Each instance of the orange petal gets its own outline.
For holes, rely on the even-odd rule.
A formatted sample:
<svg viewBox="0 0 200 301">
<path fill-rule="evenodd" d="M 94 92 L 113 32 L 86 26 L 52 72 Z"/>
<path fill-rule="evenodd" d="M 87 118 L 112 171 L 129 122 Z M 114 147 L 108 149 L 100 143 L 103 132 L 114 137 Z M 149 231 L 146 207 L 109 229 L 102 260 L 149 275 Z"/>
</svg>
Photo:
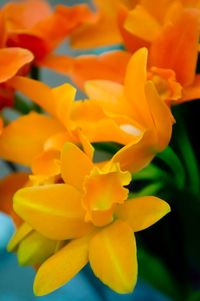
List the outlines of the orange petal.
<svg viewBox="0 0 200 301">
<path fill-rule="evenodd" d="M 4 178 L 0 180 L 0 211 L 2 211 L 7 214 L 11 216 L 17 226 L 21 223 L 21 219 L 17 216 L 13 210 L 13 203 L 12 199 L 14 194 L 16 191 L 24 186 L 28 180 L 28 173 L 13 173 Z"/>
<path fill-rule="evenodd" d="M 73 103 L 75 98 L 76 90 L 76 89 L 69 84 L 64 84 L 52 89 L 52 91 L 55 101 L 55 110 L 56 115 L 62 124 L 68 129 L 69 129 L 70 123 L 70 116 Z"/>
<path fill-rule="evenodd" d="M 157 67 L 171 69 L 175 71 L 177 79 L 183 86 L 187 86 L 192 83 L 194 79 L 197 60 L 198 52 L 199 26 L 199 12 L 192 10 L 188 9 L 184 10 L 181 16 L 178 21 L 174 24 L 171 23 L 164 28 L 164 30 L 160 36 L 152 45 L 150 52 L 150 64 Z"/>
<path fill-rule="evenodd" d="M 25 65 L 29 63 L 33 60 L 33 54 L 29 51 L 25 49 L 11 47 L 13 48 L 4 48 L 0 49 L 0 62 L 1 68 L 0 79 L 0 83 L 2 83 L 10 79 Z"/>
<path fill-rule="evenodd" d="M 184 89 L 183 90 L 183 95 L 182 99 L 181 99 L 175 103 L 180 103 L 192 100 L 199 99 L 200 97 L 200 75 L 196 75 L 194 80 L 192 84 Z"/>
<path fill-rule="evenodd" d="M 66 183 L 72 185 L 77 188 L 77 189 L 82 190 L 84 178 L 90 173 L 90 171 L 93 167 L 93 165 L 89 158 L 74 144 L 67 142 L 64 146 L 61 155 L 61 169 L 62 177 Z"/>
<path fill-rule="evenodd" d="M 14 210 L 36 230 L 48 238 L 58 240 L 63 240 L 81 236 L 91 228 L 90 223 L 84 223 L 84 212 L 81 206 L 81 195 L 74 187 L 64 184 L 55 184 L 51 185 L 37 186 L 19 190 L 14 197 Z"/>
<path fill-rule="evenodd" d="M 125 96 L 129 103 L 130 111 L 129 115 L 131 115 L 138 123 L 143 125 L 148 128 L 153 128 L 153 123 L 148 102 L 145 93 L 145 89 L 144 89 L 147 78 L 147 57 L 148 53 L 146 48 L 142 48 L 136 52 L 132 57 L 129 62 L 126 73 L 125 82 L 124 84 Z"/>
<path fill-rule="evenodd" d="M 151 114 L 154 124 L 155 129 L 154 127 L 155 134 L 157 137 L 157 145 L 155 146 L 157 151 L 159 150 L 160 151 L 167 147 L 168 143 L 169 144 L 172 133 L 172 129 L 173 121 L 170 109 L 169 108 L 159 96 L 156 90 L 156 89 L 151 81 L 148 81 L 145 86 L 146 97 L 148 100 Z"/>
<path fill-rule="evenodd" d="M 0 119 L 0 135 L 1 135 L 3 128 L 3 122 L 1 118 Z"/>
<path fill-rule="evenodd" d="M 122 170 L 127 170 L 131 172 L 137 172 L 146 166 L 152 160 L 156 153 L 155 146 L 157 142 L 157 140 L 154 133 L 153 132 L 148 130 L 143 135 L 140 140 L 136 143 L 135 141 L 128 144 L 122 148 L 112 157 L 111 162 L 119 162 L 120 166 L 121 166 Z"/>
<path fill-rule="evenodd" d="M 125 221 L 131 226 L 134 232 L 143 230 L 144 229 L 149 227 L 155 223 L 168 213 L 170 212 L 170 208 L 168 204 L 164 201 L 159 198 L 151 196 L 145 196 L 147 197 L 142 197 L 128 200 L 122 205 L 118 205 L 115 210 L 116 217 Z"/>
<path fill-rule="evenodd" d="M 149 48 L 149 43 L 141 38 L 134 35 L 126 29 L 124 25 L 126 20 L 129 13 L 129 10 L 125 7 L 121 7 L 118 14 L 118 23 L 121 34 L 123 38 L 123 42 L 125 46 L 126 49 L 131 53 L 133 53 L 140 48 L 144 47 Z"/>
<path fill-rule="evenodd" d="M 8 21 L 9 21 L 7 25 L 10 32 L 19 29 L 25 29 L 33 27 L 36 24 L 43 19 L 51 14 L 52 10 L 51 11 L 51 6 L 48 4 L 46 0 L 28 0 L 18 3 L 13 2 L 9 3 L 2 8 Z"/>
<path fill-rule="evenodd" d="M 32 165 L 32 170 L 33 174 L 44 175 L 52 176 L 57 175 L 60 173 L 60 152 L 55 150 L 49 150 L 43 152 L 36 157 L 34 159 Z"/>
<path fill-rule="evenodd" d="M 137 269 L 136 246 L 135 239 L 131 228 L 125 223 L 121 221 L 117 221 L 100 231 L 93 237 L 90 243 L 89 250 L 89 259 L 92 269 L 97 277 L 105 284 L 115 291 L 119 293 L 128 293 L 132 292 L 136 283 L 137 277 Z"/>
<path fill-rule="evenodd" d="M 54 150 L 61 151 L 62 148 L 65 143 L 70 141 L 71 142 L 77 142 L 73 134 L 66 130 L 66 131 L 59 132 L 54 135 L 53 135 L 47 139 L 44 145 L 44 149 L 45 151 Z"/>
<path fill-rule="evenodd" d="M 55 105 L 55 100 L 52 93 L 51 89 L 48 86 L 41 82 L 28 78 L 17 76 L 9 82 L 10 85 L 23 94 L 39 105 L 46 111 L 50 113 L 51 115 L 55 115 L 56 114 Z"/>
<path fill-rule="evenodd" d="M 21 117 L 14 121 L 4 128 L 2 135 L 0 137 L 0 156 L 5 159 L 9 160 L 25 165 L 31 165 L 33 158 L 41 153 L 43 149 L 44 144 L 47 139 L 54 134 L 62 130 L 61 126 L 54 120 L 47 116 L 34 113 L 29 114 Z"/>
<path fill-rule="evenodd" d="M 107 52 L 100 55 L 82 55 L 75 58 L 67 56 L 58 55 L 52 54 L 46 57 L 38 63 L 40 65 L 46 67 L 51 68 L 58 72 L 63 74 L 69 76 L 77 86 L 83 90 L 84 82 L 88 80 L 99 79 L 111 80 L 117 82 L 122 83 L 125 73 L 126 67 L 131 55 L 125 51 L 114 51 L 110 52 Z"/>
<path fill-rule="evenodd" d="M 72 278 L 87 264 L 88 260 L 88 242 L 89 238 L 87 237 L 74 240 L 69 243 L 59 251 L 44 262 L 38 270 L 36 276 L 34 283 L 34 293 L 38 296 L 42 296 L 47 294 L 59 288 L 68 282 Z"/>
<path fill-rule="evenodd" d="M 143 6 L 139 5 L 131 11 L 129 13 L 125 22 L 125 29 L 130 32 L 134 35 L 146 41 L 151 42 L 155 40 L 159 35 L 161 31 L 162 28 L 160 23 L 143 7 Z"/>
</svg>

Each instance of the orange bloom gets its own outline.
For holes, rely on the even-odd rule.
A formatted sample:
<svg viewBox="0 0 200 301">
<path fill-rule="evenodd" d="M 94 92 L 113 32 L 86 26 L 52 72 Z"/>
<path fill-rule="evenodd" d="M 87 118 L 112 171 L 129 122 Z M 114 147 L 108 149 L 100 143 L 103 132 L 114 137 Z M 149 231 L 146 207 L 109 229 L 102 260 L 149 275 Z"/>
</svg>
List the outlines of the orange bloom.
<svg viewBox="0 0 200 301">
<path fill-rule="evenodd" d="M 121 124 L 121 127 L 128 133 L 134 133 L 139 129 L 143 134 L 142 139 L 139 140 L 137 144 L 131 142 L 124 147 L 126 150 L 126 155 L 124 155 L 123 162 L 121 165 L 123 169 L 128 170 L 136 171 L 143 167 L 152 160 L 156 152 L 164 150 L 169 143 L 172 131 L 172 126 L 174 121 L 169 108 L 162 100 L 159 96 L 152 81 L 147 80 L 147 73 L 146 69 L 147 61 L 147 50 L 144 48 L 136 52 L 132 57 L 128 65 L 124 81 L 124 86 L 110 81 L 92 81 L 86 82 L 85 89 L 90 98 L 95 100 L 103 109 L 108 115 L 119 120 L 124 116 L 130 120 L 125 124 Z M 114 155 L 114 160 L 118 161 L 118 155 Z M 135 122 L 141 126 L 134 127 Z M 132 160 L 132 166 L 130 163 Z"/>
<path fill-rule="evenodd" d="M 1 67 L 0 80 L 0 111 L 3 107 L 7 106 L 11 106 L 13 101 L 14 93 L 14 89 L 10 87 L 9 86 L 7 82 L 9 80 L 15 76 L 15 75 L 20 73 L 23 74 L 29 63 L 33 60 L 33 56 L 31 52 L 25 49 L 12 47 L 13 48 L 4 48 L 0 49 L 0 63 Z"/>
<path fill-rule="evenodd" d="M 30 187 L 19 190 L 14 197 L 14 210 L 34 229 L 49 239 L 54 240 L 72 240 L 43 263 L 37 271 L 34 286 L 35 295 L 46 295 L 63 285 L 79 272 L 89 261 L 95 274 L 100 280 L 118 293 L 127 293 L 132 291 L 135 285 L 137 277 L 137 265 L 135 237 L 132 232 L 143 230 L 153 224 L 170 211 L 169 205 L 159 198 L 149 196 L 127 200 L 128 190 L 125 186 L 129 184 L 131 177 L 129 172 L 120 170 L 120 163 L 111 161 L 101 169 L 94 165 L 90 159 L 78 147 L 71 143 L 66 143 L 62 151 L 61 160 L 61 173 L 64 183 L 49 185 Z M 79 162 L 78 166 L 75 162 Z"/>
<path fill-rule="evenodd" d="M 34 113 L 20 118 L 6 127 L 0 139 L 0 155 L 4 158 L 27 165 L 32 165 L 34 172 L 44 174 L 48 163 L 48 169 L 51 174 L 55 174 L 59 173 L 59 165 L 58 163 L 59 153 L 63 145 L 67 140 L 82 145 L 85 151 L 92 156 L 93 151 L 90 146 L 89 142 L 95 142 L 110 141 L 119 143 L 125 146 L 127 157 L 124 154 L 122 168 L 127 170 L 137 171 L 149 163 L 158 151 L 162 151 L 169 143 L 171 136 L 173 120 L 169 109 L 158 95 L 152 82 L 147 80 L 146 64 L 147 58 L 147 52 L 144 48 L 133 55 L 127 68 L 125 77 L 124 86 L 118 84 L 113 82 L 97 81 L 87 83 L 86 90 L 90 99 L 83 102 L 82 101 L 74 102 L 75 89 L 68 84 L 52 89 L 42 83 L 22 77 L 16 77 L 10 84 L 40 105 L 55 118 L 51 118 Z M 119 160 L 118 156 L 114 156 L 112 160 Z"/>
<path fill-rule="evenodd" d="M 120 30 L 124 45 L 128 49 L 130 53 L 134 52 L 140 48 L 145 47 L 149 49 L 148 68 L 150 74 L 153 68 L 157 68 L 156 82 L 159 92 L 165 85 L 165 91 L 161 94 L 170 97 L 165 101 L 168 103 L 177 103 L 200 97 L 199 84 L 199 75 L 195 74 L 197 62 L 199 43 L 199 23 L 200 13 L 198 1 L 177 1 L 167 0 L 155 1 L 155 5 L 148 1 L 144 0 L 140 0 L 127 5 L 127 1 L 117 1 L 115 6 L 111 1 L 104 3 L 98 0 L 99 5 L 108 9 L 102 10 L 101 15 L 105 10 L 104 17 L 110 15 L 114 16 L 116 30 Z M 121 83 L 127 66 L 130 55 L 128 52 L 118 51 L 104 54 L 100 56 L 81 56 L 77 58 L 71 58 L 67 56 L 51 56 L 46 58 L 43 63 L 46 67 L 52 67 L 59 72 L 68 75 L 82 88 L 84 84 L 84 81 L 94 79 L 103 79 L 116 81 Z M 101 45 L 107 45 L 106 36 L 112 34 L 111 27 L 107 25 L 107 28 L 100 34 L 94 32 L 91 38 L 89 34 L 85 35 L 83 30 L 79 29 L 81 34 L 77 36 L 77 40 L 73 41 L 75 45 L 85 46 L 89 47 L 93 46 L 93 42 L 96 38 Z M 108 41 L 113 44 L 111 37 Z M 112 7 L 113 15 L 110 13 Z M 166 72 L 161 69 L 167 69 Z M 168 78 L 165 77 L 168 72 Z M 150 75 L 151 80 L 153 75 Z M 181 85 L 183 88 L 181 92 Z"/>
<path fill-rule="evenodd" d="M 9 47 L 20 47 L 28 49 L 34 54 L 36 62 L 44 57 L 55 49 L 64 39 L 64 38 L 83 22 L 88 22 L 94 18 L 93 14 L 86 5 L 78 5 L 70 7 L 67 7 L 63 5 L 58 5 L 53 12 L 50 5 L 44 0 L 25 0 L 18 3 L 14 2 L 9 3 L 3 7 L 1 12 L 3 17 L 6 34 L 4 44 Z"/>
</svg>

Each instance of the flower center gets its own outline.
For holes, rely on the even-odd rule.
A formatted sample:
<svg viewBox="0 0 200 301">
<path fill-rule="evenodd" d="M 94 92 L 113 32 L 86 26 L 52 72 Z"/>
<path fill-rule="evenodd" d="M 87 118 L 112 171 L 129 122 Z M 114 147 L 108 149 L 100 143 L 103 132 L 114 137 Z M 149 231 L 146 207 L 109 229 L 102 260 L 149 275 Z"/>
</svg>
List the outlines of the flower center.
<svg viewBox="0 0 200 301">
<path fill-rule="evenodd" d="M 117 204 L 121 204 L 127 199 L 128 191 L 124 186 L 129 184 L 131 180 L 131 176 L 129 172 L 122 172 L 118 164 L 114 164 L 106 170 L 101 170 L 96 167 L 92 170 L 90 174 L 86 179 L 84 185 L 84 193 L 82 201 L 82 205 L 86 211 L 85 218 L 86 221 L 90 221 L 96 226 L 103 226 L 108 224 L 113 221 L 113 213 L 114 209 Z"/>
</svg>

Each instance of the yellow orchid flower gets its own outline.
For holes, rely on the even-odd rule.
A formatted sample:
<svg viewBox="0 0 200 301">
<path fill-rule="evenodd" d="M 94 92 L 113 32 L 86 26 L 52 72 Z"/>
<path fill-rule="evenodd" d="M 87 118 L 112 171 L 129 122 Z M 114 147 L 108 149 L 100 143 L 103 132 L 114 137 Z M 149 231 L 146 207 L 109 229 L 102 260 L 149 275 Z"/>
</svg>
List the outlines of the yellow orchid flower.
<svg viewBox="0 0 200 301">
<path fill-rule="evenodd" d="M 96 276 L 105 284 L 118 293 L 127 293 L 132 291 L 136 283 L 137 275 L 136 243 L 133 233 L 144 229 L 152 225 L 170 211 L 169 205 L 161 199 L 151 196 L 132 199 L 127 200 L 129 190 L 125 187 L 131 182 L 131 174 L 127 171 L 122 171 L 120 167 L 120 158 L 123 154 L 119 155 L 119 162 L 110 161 L 101 168 L 94 165 L 88 156 L 84 153 L 74 144 L 67 142 L 63 148 L 61 158 L 61 173 L 64 183 L 49 185 L 30 187 L 19 190 L 14 197 L 14 209 L 32 228 L 45 237 L 52 240 L 70 240 L 66 245 L 45 261 L 38 269 L 34 284 L 34 291 L 36 295 L 45 295 L 57 289 L 66 283 L 74 276 L 89 262 Z"/>
<path fill-rule="evenodd" d="M 23 266 L 27 266 L 28 265 L 36 267 L 43 263 L 44 261 L 59 250 L 63 246 L 65 242 L 61 241 L 52 240 L 45 237 L 36 231 L 32 229 L 32 227 L 26 223 L 22 223 L 13 236 L 9 242 L 7 249 L 9 252 L 14 251 L 17 253 L 18 263 Z"/>
</svg>

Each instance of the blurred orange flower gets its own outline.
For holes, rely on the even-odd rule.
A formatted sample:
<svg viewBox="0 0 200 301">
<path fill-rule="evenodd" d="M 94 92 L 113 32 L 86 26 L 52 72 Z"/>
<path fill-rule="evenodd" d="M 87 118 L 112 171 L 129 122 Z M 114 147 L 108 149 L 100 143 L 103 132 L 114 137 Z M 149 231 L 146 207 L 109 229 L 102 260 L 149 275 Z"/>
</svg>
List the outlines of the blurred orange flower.
<svg viewBox="0 0 200 301">
<path fill-rule="evenodd" d="M 31 52 L 22 48 L 13 47 L 9 48 L 1 48 L 0 51 L 0 63 L 1 67 L 0 78 L 0 111 L 3 107 L 7 106 L 11 106 L 13 104 L 14 92 L 15 92 L 13 88 L 9 86 L 8 81 L 12 78 L 17 74 L 22 74 L 26 72 L 27 72 L 28 64 L 33 60 L 33 56 Z"/>
</svg>

